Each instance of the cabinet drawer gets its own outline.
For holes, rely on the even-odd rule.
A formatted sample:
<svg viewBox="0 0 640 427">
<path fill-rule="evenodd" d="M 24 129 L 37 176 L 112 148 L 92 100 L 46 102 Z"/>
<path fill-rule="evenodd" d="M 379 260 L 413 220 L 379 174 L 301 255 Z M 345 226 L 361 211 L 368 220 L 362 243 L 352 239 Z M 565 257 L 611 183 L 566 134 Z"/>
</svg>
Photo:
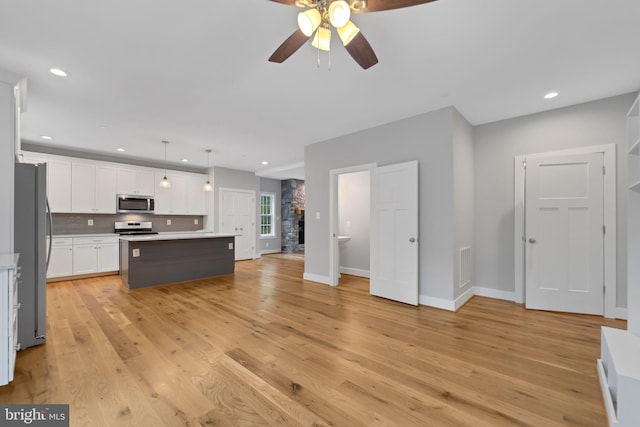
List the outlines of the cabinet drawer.
<svg viewBox="0 0 640 427">
<path fill-rule="evenodd" d="M 52 246 L 71 245 L 72 245 L 73 241 L 74 240 L 70 237 L 62 238 L 64 237 L 53 237 L 52 242 Z"/>
<path fill-rule="evenodd" d="M 105 236 L 103 237 L 73 237 L 73 245 L 91 244 L 108 243 L 118 243 L 119 239 L 119 236 Z"/>
</svg>

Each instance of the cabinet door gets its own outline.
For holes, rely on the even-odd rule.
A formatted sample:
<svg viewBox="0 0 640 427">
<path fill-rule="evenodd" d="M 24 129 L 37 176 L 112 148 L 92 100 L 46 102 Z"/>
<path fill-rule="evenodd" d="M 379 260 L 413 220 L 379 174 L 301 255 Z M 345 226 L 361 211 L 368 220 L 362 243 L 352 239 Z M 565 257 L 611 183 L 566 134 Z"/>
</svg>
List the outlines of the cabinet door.
<svg viewBox="0 0 640 427">
<path fill-rule="evenodd" d="M 51 252 L 51 256 L 47 273 L 47 278 L 70 276 L 73 274 L 73 249 L 71 245 L 66 246 L 53 246 Z"/>
<path fill-rule="evenodd" d="M 72 163 L 72 200 L 72 212 L 77 213 L 94 213 L 95 205 L 95 167 L 92 165 L 80 163 Z"/>
<path fill-rule="evenodd" d="M 137 173 L 137 188 L 138 194 L 146 196 L 154 196 L 156 187 L 157 185 L 154 177 L 154 173 L 149 170 L 139 170 Z"/>
<path fill-rule="evenodd" d="M 47 190 L 51 211 L 55 213 L 59 212 L 66 213 L 71 212 L 72 174 L 71 162 L 55 159 L 49 159 L 47 162 Z"/>
<path fill-rule="evenodd" d="M 155 174 L 155 180 L 156 185 L 155 194 L 155 214 L 171 214 L 171 200 L 172 188 L 165 188 L 159 187 L 159 184 L 162 179 L 164 175 L 163 171 Z M 173 184 L 171 180 L 169 181 Z"/>
<path fill-rule="evenodd" d="M 183 175 L 172 175 L 168 178 L 171 180 L 171 213 L 176 215 L 181 214 L 187 214 L 186 202 L 187 198 L 186 194 L 187 188 L 187 177 Z"/>
<path fill-rule="evenodd" d="M 203 177 L 191 176 L 187 178 L 186 205 L 186 213 L 192 215 L 205 215 L 205 207 L 206 193 L 203 188 L 204 188 L 205 179 Z"/>
<path fill-rule="evenodd" d="M 133 169 L 129 169 L 117 168 L 117 194 L 132 195 L 137 194 L 137 172 Z"/>
<path fill-rule="evenodd" d="M 115 167 L 107 166 L 95 166 L 95 212 L 98 213 L 116 214 L 116 190 L 117 186 L 116 177 L 116 171 Z"/>
<path fill-rule="evenodd" d="M 88 274 L 97 272 L 97 252 L 96 245 L 92 244 L 73 245 L 73 274 L 77 275 L 82 274 Z"/>
<path fill-rule="evenodd" d="M 119 243 L 103 243 L 98 246 L 98 272 L 119 271 Z"/>
</svg>

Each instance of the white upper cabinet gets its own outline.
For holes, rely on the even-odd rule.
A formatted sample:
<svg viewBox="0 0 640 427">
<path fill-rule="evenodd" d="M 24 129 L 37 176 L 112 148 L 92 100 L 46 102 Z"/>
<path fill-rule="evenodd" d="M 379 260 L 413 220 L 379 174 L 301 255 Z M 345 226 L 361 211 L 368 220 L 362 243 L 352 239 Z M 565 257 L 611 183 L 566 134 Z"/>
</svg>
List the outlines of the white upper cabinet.
<svg viewBox="0 0 640 427">
<path fill-rule="evenodd" d="M 95 213 L 116 214 L 116 168 L 112 166 L 108 166 L 100 164 L 93 164 L 81 162 L 72 162 L 72 207 L 71 211 L 75 213 Z"/>
<path fill-rule="evenodd" d="M 206 179 L 202 176 L 194 176 L 196 175 L 187 177 L 186 202 L 186 213 L 190 215 L 206 215 L 206 200 L 207 194 L 204 190 L 204 186 Z"/>
<path fill-rule="evenodd" d="M 156 187 L 154 177 L 154 172 L 151 170 L 140 168 L 118 168 L 117 173 L 117 194 L 132 195 L 154 196 Z"/>
<path fill-rule="evenodd" d="M 159 186 L 165 171 L 143 167 L 29 152 L 23 152 L 22 161 L 28 163 L 47 163 L 47 191 L 52 213 L 95 213 L 116 214 L 116 194 L 150 196 L 155 198 L 155 213 L 169 215 L 206 215 L 208 193 L 203 190 L 206 175 L 174 171 L 166 171 L 172 187 L 164 189 Z"/>
<path fill-rule="evenodd" d="M 72 178 L 71 161 L 52 158 L 47 161 L 47 190 L 51 212 L 55 213 L 62 212 L 69 212 L 71 209 L 71 186 Z"/>
<path fill-rule="evenodd" d="M 187 177 L 184 175 L 172 173 L 167 173 L 167 177 L 172 187 L 166 188 L 159 187 L 160 182 L 164 176 L 164 172 L 157 172 L 155 175 L 155 181 L 158 185 L 155 197 L 155 214 L 178 215 L 182 215 L 187 214 L 186 209 L 186 199 Z"/>
<path fill-rule="evenodd" d="M 64 157 L 35 153 L 25 152 L 21 160 L 26 163 L 47 163 L 47 195 L 49 200 L 51 211 L 55 213 L 71 211 L 71 159 Z"/>
</svg>

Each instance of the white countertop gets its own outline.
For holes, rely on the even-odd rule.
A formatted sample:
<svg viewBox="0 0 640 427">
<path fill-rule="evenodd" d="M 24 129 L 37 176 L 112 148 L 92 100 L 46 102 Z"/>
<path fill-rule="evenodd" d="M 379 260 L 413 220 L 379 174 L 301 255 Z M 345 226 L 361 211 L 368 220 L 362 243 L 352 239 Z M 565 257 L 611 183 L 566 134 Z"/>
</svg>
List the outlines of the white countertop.
<svg viewBox="0 0 640 427">
<path fill-rule="evenodd" d="M 197 239 L 231 237 L 235 237 L 234 234 L 207 232 L 198 231 L 194 232 L 173 232 L 161 233 L 153 235 L 128 235 L 120 236 L 120 240 L 132 242 L 143 241 L 153 241 L 174 240 Z"/>
<path fill-rule="evenodd" d="M 0 254 L 0 271 L 3 271 L 17 268 L 18 262 L 19 254 L 9 253 L 4 254 Z"/>
<path fill-rule="evenodd" d="M 59 234 L 53 235 L 53 238 L 65 238 L 84 237 L 116 237 L 120 235 L 116 233 L 99 233 L 97 234 Z"/>
</svg>

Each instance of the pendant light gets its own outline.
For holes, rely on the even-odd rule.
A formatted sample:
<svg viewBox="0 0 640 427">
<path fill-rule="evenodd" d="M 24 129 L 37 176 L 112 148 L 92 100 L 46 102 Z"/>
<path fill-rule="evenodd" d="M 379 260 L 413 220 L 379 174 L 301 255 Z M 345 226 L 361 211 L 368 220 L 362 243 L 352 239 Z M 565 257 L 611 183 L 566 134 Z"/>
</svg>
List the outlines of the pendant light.
<svg viewBox="0 0 640 427">
<path fill-rule="evenodd" d="M 210 149 L 206 149 L 207 157 L 207 180 L 203 188 L 204 191 L 211 192 L 213 188 L 209 178 L 209 154 L 210 154 L 212 150 Z"/>
<path fill-rule="evenodd" d="M 163 188 L 170 188 L 171 184 L 168 178 L 167 179 L 166 167 L 165 170 L 164 177 L 163 177 L 160 183 L 160 187 Z M 166 149 L 167 151 L 167 146 L 170 142 L 162 140 L 164 141 L 160 141 L 164 144 L 164 154 L 165 166 L 166 164 L 167 158 Z"/>
</svg>

